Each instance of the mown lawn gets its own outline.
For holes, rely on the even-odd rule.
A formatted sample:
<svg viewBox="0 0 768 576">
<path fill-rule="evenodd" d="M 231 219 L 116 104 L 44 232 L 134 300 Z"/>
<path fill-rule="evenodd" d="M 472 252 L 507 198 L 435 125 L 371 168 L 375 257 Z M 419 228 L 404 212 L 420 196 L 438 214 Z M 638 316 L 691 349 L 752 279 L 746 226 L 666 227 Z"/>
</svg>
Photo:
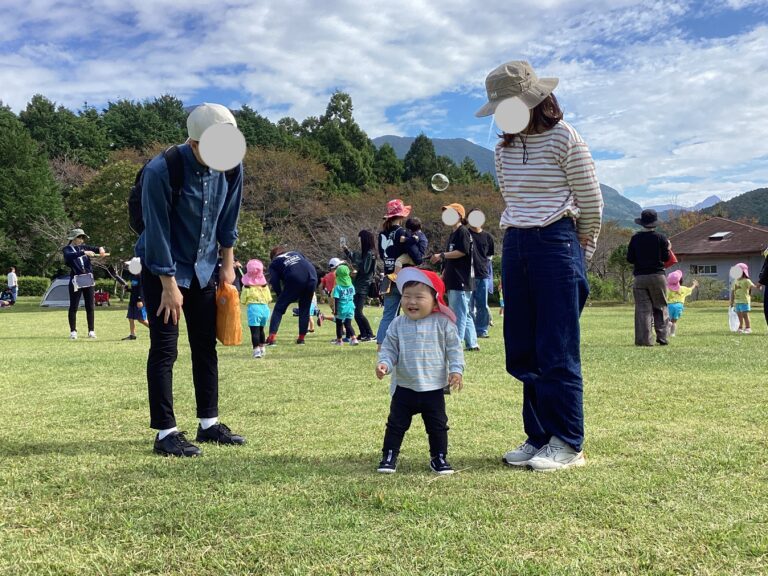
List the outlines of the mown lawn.
<svg viewBox="0 0 768 576">
<path fill-rule="evenodd" d="M 428 471 L 428 448 L 422 424 L 417 420 L 406 438 L 397 475 L 375 474 L 388 406 L 387 384 L 374 378 L 375 345 L 332 348 L 332 325 L 322 326 L 303 347 L 294 346 L 295 318 L 285 317 L 279 345 L 262 360 L 252 360 L 249 346 L 219 348 L 222 420 L 249 438 L 241 449 L 205 446 L 202 459 L 163 459 L 152 454 L 144 371 L 148 338 L 142 326 L 136 342 L 119 341 L 127 332 L 124 307 L 97 309 L 97 340 L 68 341 L 66 311 L 38 309 L 38 299 L 24 299 L 15 309 L 0 311 L 0 396 L 3 400 L 0 433 L 0 574 L 163 574 L 186 575 L 255 574 L 671 574 L 732 575 L 768 574 L 768 334 L 759 309 L 752 314 L 756 334 L 745 336 L 729 334 L 724 303 L 688 305 L 671 347 L 634 348 L 631 307 L 589 307 L 582 316 L 588 467 L 549 475 L 506 469 L 500 463 L 500 454 L 522 441 L 519 385 L 504 373 L 500 318 L 479 354 L 468 355 L 465 391 L 449 397 L 451 461 L 460 473 L 440 478 Z M 176 410 L 180 426 L 194 434 L 196 424 L 188 349 L 183 338 L 176 374 Z"/>
</svg>

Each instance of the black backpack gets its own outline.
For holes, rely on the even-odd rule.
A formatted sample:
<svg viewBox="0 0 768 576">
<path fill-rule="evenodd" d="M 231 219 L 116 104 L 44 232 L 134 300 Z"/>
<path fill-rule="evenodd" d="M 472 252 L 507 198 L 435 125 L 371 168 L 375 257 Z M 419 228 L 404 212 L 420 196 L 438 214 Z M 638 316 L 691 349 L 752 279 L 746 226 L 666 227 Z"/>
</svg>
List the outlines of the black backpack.
<svg viewBox="0 0 768 576">
<path fill-rule="evenodd" d="M 169 181 L 172 191 L 172 208 L 176 206 L 181 195 L 184 182 L 184 163 L 178 146 L 171 146 L 162 153 L 167 164 L 169 175 Z M 134 184 L 129 192 L 128 205 L 129 226 L 137 235 L 141 234 L 145 228 L 143 220 L 142 203 L 142 185 L 144 168 L 153 159 L 149 159 L 139 170 L 136 175 Z M 230 187 L 240 172 L 240 165 L 224 173 Z"/>
<path fill-rule="evenodd" d="M 130 191 L 128 201 L 128 206 L 129 226 L 136 234 L 140 235 L 145 228 L 143 220 L 142 205 L 142 190 L 143 174 L 147 165 L 152 159 L 146 161 L 136 174 L 135 181 Z M 162 154 L 165 159 L 168 168 L 170 185 L 172 189 L 172 206 L 175 207 L 181 194 L 184 180 L 184 168 L 183 161 L 178 146 L 172 146 L 167 149 Z"/>
</svg>

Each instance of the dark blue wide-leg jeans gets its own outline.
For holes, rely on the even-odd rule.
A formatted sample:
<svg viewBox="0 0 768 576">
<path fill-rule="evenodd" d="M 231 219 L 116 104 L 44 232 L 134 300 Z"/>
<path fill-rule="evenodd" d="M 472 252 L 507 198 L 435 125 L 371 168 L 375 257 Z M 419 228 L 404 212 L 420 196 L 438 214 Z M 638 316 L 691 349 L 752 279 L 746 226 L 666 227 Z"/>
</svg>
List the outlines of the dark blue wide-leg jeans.
<svg viewBox="0 0 768 576">
<path fill-rule="evenodd" d="M 579 244 L 574 222 L 571 218 L 564 218 L 548 226 L 537 228 L 507 228 L 503 244 L 502 269 L 505 306 L 504 317 L 504 331 L 507 372 L 523 383 L 523 422 L 529 443 L 538 448 L 546 444 L 551 436 L 556 436 L 577 450 L 581 450 L 584 438 L 583 393 L 580 358 L 580 335 L 579 318 L 589 292 L 582 249 Z"/>
</svg>

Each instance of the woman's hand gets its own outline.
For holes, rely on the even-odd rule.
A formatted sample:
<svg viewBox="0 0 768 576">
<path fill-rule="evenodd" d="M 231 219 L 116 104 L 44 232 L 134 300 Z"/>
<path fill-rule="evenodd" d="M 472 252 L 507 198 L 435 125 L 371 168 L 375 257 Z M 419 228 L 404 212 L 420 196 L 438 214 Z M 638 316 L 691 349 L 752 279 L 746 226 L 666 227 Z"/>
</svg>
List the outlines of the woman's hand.
<svg viewBox="0 0 768 576">
<path fill-rule="evenodd" d="M 95 253 L 92 251 L 87 250 L 83 252 L 85 253 L 84 254 L 90 257 L 95 257 Z"/>
</svg>

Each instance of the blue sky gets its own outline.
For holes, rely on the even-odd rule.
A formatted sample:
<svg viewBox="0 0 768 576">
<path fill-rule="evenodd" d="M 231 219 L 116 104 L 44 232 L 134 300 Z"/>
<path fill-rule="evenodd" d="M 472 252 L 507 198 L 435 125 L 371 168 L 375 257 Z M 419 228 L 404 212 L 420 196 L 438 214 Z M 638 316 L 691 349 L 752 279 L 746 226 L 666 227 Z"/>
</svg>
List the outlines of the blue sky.
<svg viewBox="0 0 768 576">
<path fill-rule="evenodd" d="M 556 93 L 569 120 L 592 148 L 601 181 L 643 205 L 673 202 L 689 206 L 714 193 L 725 199 L 768 183 L 768 0 L 637 1 L 633 0 L 520 0 L 501 2 L 402 0 L 380 1 L 222 0 L 216 3 L 200 0 L 116 0 L 88 1 L 13 0 L 3 3 L 4 18 L 0 22 L 0 99 L 18 113 L 36 92 L 75 110 L 85 102 L 100 107 L 117 98 L 144 99 L 171 92 L 189 104 L 212 100 L 236 108 L 245 103 L 275 121 L 286 115 L 299 119 L 322 114 L 333 90 L 351 93 L 357 121 L 371 137 L 387 134 L 414 136 L 422 132 L 433 138 L 465 138 L 489 148 L 493 145 L 491 120 L 473 117 L 484 101 L 485 73 L 507 60 L 528 59 L 540 75 L 560 78 Z"/>
</svg>

